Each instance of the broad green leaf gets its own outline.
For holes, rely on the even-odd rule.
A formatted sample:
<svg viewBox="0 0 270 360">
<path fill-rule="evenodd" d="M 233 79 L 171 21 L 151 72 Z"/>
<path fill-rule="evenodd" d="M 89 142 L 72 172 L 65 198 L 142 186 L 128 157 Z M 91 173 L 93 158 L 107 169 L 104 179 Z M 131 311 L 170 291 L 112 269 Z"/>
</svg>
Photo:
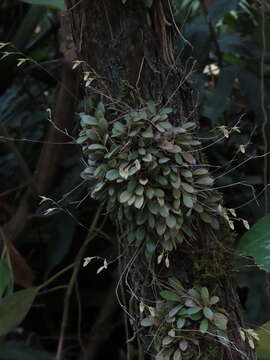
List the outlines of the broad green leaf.
<svg viewBox="0 0 270 360">
<path fill-rule="evenodd" d="M 147 129 L 141 133 L 142 137 L 147 138 L 153 138 L 154 134 L 153 135 L 153 131 L 151 127 L 147 127 L 149 128 Z"/>
<path fill-rule="evenodd" d="M 182 284 L 181 283 L 177 278 L 173 277 L 172 277 L 168 279 L 169 284 L 177 291 L 181 292 L 184 289 Z"/>
<path fill-rule="evenodd" d="M 184 305 L 179 305 L 170 310 L 169 315 L 169 317 L 174 317 L 183 306 Z"/>
<path fill-rule="evenodd" d="M 173 342 L 174 339 L 172 337 L 168 336 L 167 335 L 164 339 L 163 337 L 162 344 L 164 346 L 168 345 Z"/>
<path fill-rule="evenodd" d="M 88 150 L 92 151 L 99 150 L 107 150 L 105 146 L 101 144 L 92 144 L 88 146 Z"/>
<path fill-rule="evenodd" d="M 257 328 L 256 333 L 258 334 L 260 341 L 259 339 L 258 345 L 256 348 L 256 352 L 258 356 L 259 359 L 265 360 L 269 360 L 270 358 L 270 322 L 267 322 L 258 329 Z"/>
<path fill-rule="evenodd" d="M 171 229 L 175 227 L 176 225 L 176 220 L 175 216 L 171 215 L 170 214 L 167 218 L 166 216 L 166 222 L 167 226 Z"/>
<path fill-rule="evenodd" d="M 1 259 L 0 262 L 0 298 L 3 296 L 11 280 L 11 276 L 10 269 L 7 263 L 4 259 Z"/>
<path fill-rule="evenodd" d="M 202 333 L 203 333 L 207 332 L 209 324 L 207 319 L 203 319 L 200 323 L 200 328 L 199 328 Z"/>
<path fill-rule="evenodd" d="M 203 313 L 206 318 L 210 320 L 212 320 L 214 315 L 213 311 L 208 307 L 204 307 L 203 309 Z"/>
<path fill-rule="evenodd" d="M 202 308 L 197 306 L 196 307 L 192 307 L 187 310 L 187 314 L 190 315 L 196 314 L 202 310 Z"/>
<path fill-rule="evenodd" d="M 186 320 L 185 318 L 180 318 L 177 320 L 177 324 L 176 325 L 178 329 L 180 329 L 184 327 Z"/>
<path fill-rule="evenodd" d="M 66 10 L 66 8 L 65 1 L 63 0 L 20 0 L 22 1 L 29 4 L 34 5 L 38 5 L 45 6 L 51 8 L 53 8 L 59 10 Z"/>
<path fill-rule="evenodd" d="M 157 215 L 159 212 L 160 208 L 159 204 L 155 201 L 150 201 L 152 202 L 148 202 L 148 207 L 151 213 L 155 215 Z"/>
<path fill-rule="evenodd" d="M 147 102 L 147 107 L 149 111 L 151 114 L 155 114 L 156 112 L 156 106 L 154 102 L 154 101 L 151 100 Z"/>
<path fill-rule="evenodd" d="M 187 152 L 182 152 L 181 155 L 184 159 L 186 161 L 190 164 L 194 165 L 196 162 L 196 161 L 192 154 Z"/>
<path fill-rule="evenodd" d="M 80 113 L 80 116 L 82 125 L 98 125 L 98 120 L 94 117 L 90 115 L 88 115 L 84 113 Z"/>
<path fill-rule="evenodd" d="M 186 193 L 183 193 L 183 199 L 184 205 L 188 208 L 192 208 L 193 206 L 193 201 L 192 196 Z"/>
<path fill-rule="evenodd" d="M 208 305 L 209 301 L 209 292 L 207 288 L 206 287 L 202 287 L 200 292 L 201 294 L 201 298 L 203 302 L 204 305 Z"/>
<path fill-rule="evenodd" d="M 172 113 L 173 109 L 168 107 L 167 108 L 163 108 L 160 113 L 162 116 L 164 114 L 168 114 Z"/>
<path fill-rule="evenodd" d="M 128 201 L 132 196 L 132 193 L 128 192 L 129 191 L 125 191 L 121 193 L 119 199 L 120 203 L 124 203 Z"/>
<path fill-rule="evenodd" d="M 18 326 L 19 326 L 27 314 L 30 309 L 35 298 L 39 290 L 38 286 L 27 289 L 18 291 L 4 298 L 0 303 L 0 336 L 3 336 L 7 334 Z"/>
<path fill-rule="evenodd" d="M 201 169 L 197 169 L 193 171 L 193 175 L 199 175 L 197 176 L 201 175 L 205 175 L 208 174 L 208 170 L 203 168 L 199 168 Z"/>
<path fill-rule="evenodd" d="M 152 317 L 149 317 L 142 319 L 141 324 L 143 327 L 149 327 L 153 325 L 153 319 Z"/>
<path fill-rule="evenodd" d="M 209 303 L 210 305 L 214 305 L 218 303 L 220 299 L 218 298 L 220 297 L 214 296 L 212 298 L 211 296 Z"/>
<path fill-rule="evenodd" d="M 223 330 L 225 331 L 227 328 L 227 324 L 228 320 L 226 316 L 224 314 L 220 313 L 216 312 L 218 313 L 214 313 L 213 320 L 213 321 L 215 325 L 218 329 Z"/>
<path fill-rule="evenodd" d="M 154 189 L 150 187 L 149 186 L 146 190 L 146 197 L 151 200 L 154 196 L 155 194 Z"/>
<path fill-rule="evenodd" d="M 113 169 L 109 170 L 106 174 L 106 178 L 111 181 L 113 181 L 119 178 L 120 176 L 119 171 L 115 169 Z"/>
<path fill-rule="evenodd" d="M 117 132 L 121 133 L 125 132 L 125 128 L 122 123 L 117 121 L 117 122 L 114 123 L 113 129 Z"/>
<path fill-rule="evenodd" d="M 172 125 L 170 122 L 166 121 L 167 122 L 160 122 L 159 125 L 160 126 L 166 130 L 171 130 L 173 126 Z"/>
<path fill-rule="evenodd" d="M 169 160 L 170 162 L 170 158 L 166 157 L 162 157 L 164 158 L 159 159 L 158 163 L 159 161 L 159 164 L 163 164 L 168 162 Z"/>
<path fill-rule="evenodd" d="M 81 144 L 85 142 L 88 138 L 88 136 L 84 135 L 85 136 L 81 136 L 77 138 L 76 142 L 77 144 Z"/>
<path fill-rule="evenodd" d="M 137 196 L 135 201 L 134 205 L 137 209 L 141 209 L 144 203 L 144 197 L 142 196 Z"/>
<path fill-rule="evenodd" d="M 178 348 L 174 353 L 173 358 L 173 360 L 181 360 L 182 358 L 181 352 Z"/>
<path fill-rule="evenodd" d="M 241 237 L 237 250 L 237 254 L 241 256 L 250 256 L 254 258 L 255 263 L 265 271 L 270 271 L 270 214 L 268 214 L 262 218 L 248 231 Z"/>
<path fill-rule="evenodd" d="M 156 230 L 158 234 L 158 235 L 162 236 L 165 233 L 166 229 L 166 223 L 162 221 L 160 221 L 157 223 Z"/>
<path fill-rule="evenodd" d="M 197 184 L 204 185 L 212 185 L 214 181 L 213 178 L 212 178 L 208 176 L 205 176 L 198 178 L 196 181 Z"/>
<path fill-rule="evenodd" d="M 190 185 L 184 182 L 182 182 L 181 186 L 183 187 L 186 192 L 190 193 L 194 193 L 194 188 Z"/>
<path fill-rule="evenodd" d="M 176 302 L 182 301 L 181 298 L 181 297 L 174 293 L 170 291 L 165 290 L 160 292 L 160 295 L 163 299 Z"/>
<path fill-rule="evenodd" d="M 175 160 L 178 165 L 182 165 L 183 164 L 183 160 L 180 154 L 176 153 L 178 154 L 175 154 Z"/>
<path fill-rule="evenodd" d="M 165 206 L 163 207 L 161 207 L 159 212 L 162 217 L 167 218 L 169 215 L 169 209 Z"/>
<path fill-rule="evenodd" d="M 154 190 L 156 198 L 157 197 L 163 198 L 165 195 L 164 191 L 161 189 L 158 188 Z"/>
<path fill-rule="evenodd" d="M 202 317 L 203 316 L 201 312 L 197 313 L 192 315 L 190 315 L 190 319 L 196 321 L 200 320 Z"/>
</svg>

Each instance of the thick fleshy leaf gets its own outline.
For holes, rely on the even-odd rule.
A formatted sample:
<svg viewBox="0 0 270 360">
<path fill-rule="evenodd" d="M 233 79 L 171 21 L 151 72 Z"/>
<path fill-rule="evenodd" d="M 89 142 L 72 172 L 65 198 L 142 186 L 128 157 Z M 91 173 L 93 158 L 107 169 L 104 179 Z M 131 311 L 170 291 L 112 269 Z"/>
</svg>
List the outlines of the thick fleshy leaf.
<svg viewBox="0 0 270 360">
<path fill-rule="evenodd" d="M 200 331 L 203 333 L 207 332 L 209 324 L 207 319 L 203 319 L 200 323 Z"/>
<path fill-rule="evenodd" d="M 208 307 L 204 307 L 203 309 L 203 313 L 206 318 L 210 320 L 212 320 L 214 315 L 213 311 Z"/>
<path fill-rule="evenodd" d="M 177 306 L 170 310 L 169 315 L 169 317 L 174 317 L 183 306 L 184 305 L 177 305 Z"/>
<path fill-rule="evenodd" d="M 270 221 L 270 214 L 268 214 L 260 219 L 255 225 L 251 227 L 251 229 L 244 234 L 240 240 L 237 251 L 237 254 L 241 256 L 249 256 L 253 257 L 256 264 L 264 270 L 270 271 L 270 225 L 269 227 Z"/>
<path fill-rule="evenodd" d="M 153 321 L 152 317 L 149 317 L 142 319 L 141 324 L 143 327 L 149 327 L 153 325 Z"/>
<path fill-rule="evenodd" d="M 209 301 L 209 292 L 207 288 L 206 287 L 202 287 L 200 293 L 201 291 L 201 297 L 204 305 L 208 305 Z"/>
<path fill-rule="evenodd" d="M 115 169 L 113 169 L 109 170 L 106 174 L 106 177 L 108 180 L 113 181 L 119 178 L 120 174 L 119 176 L 119 171 Z"/>
<path fill-rule="evenodd" d="M 183 291 L 184 287 L 183 289 L 183 286 L 180 281 L 176 278 L 174 277 L 172 277 L 168 279 L 169 284 L 177 291 L 179 292 Z"/>
<path fill-rule="evenodd" d="M 265 360 L 266 360 L 270 359 L 270 343 L 269 339 L 270 327 L 270 322 L 267 322 L 258 329 L 256 331 L 257 335 L 258 334 L 260 341 L 259 340 L 258 345 L 256 348 L 256 352 L 258 356 L 258 358 Z"/>
<path fill-rule="evenodd" d="M 218 329 L 223 330 L 225 331 L 227 328 L 227 324 L 228 320 L 226 316 L 224 314 L 220 313 L 216 312 L 218 313 L 214 313 L 213 320 L 213 321 L 215 325 Z"/>
</svg>

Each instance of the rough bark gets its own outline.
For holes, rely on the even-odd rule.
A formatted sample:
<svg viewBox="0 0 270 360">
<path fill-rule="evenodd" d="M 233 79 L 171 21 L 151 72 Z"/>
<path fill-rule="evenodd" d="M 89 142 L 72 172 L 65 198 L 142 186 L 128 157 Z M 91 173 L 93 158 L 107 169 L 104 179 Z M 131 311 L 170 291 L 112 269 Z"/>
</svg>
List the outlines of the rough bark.
<svg viewBox="0 0 270 360">
<path fill-rule="evenodd" d="M 179 34 L 174 21 L 169 0 L 154 0 L 152 7 L 147 9 L 143 0 L 128 0 L 125 4 L 120 0 L 109 1 L 103 0 L 81 1 L 67 0 L 74 40 L 77 47 L 78 59 L 85 61 L 84 71 L 90 71 L 94 81 L 92 87 L 88 87 L 88 95 L 100 98 L 111 106 L 120 107 L 123 102 L 127 102 L 129 106 L 135 107 L 152 98 L 158 104 L 173 107 L 173 122 L 175 126 L 192 119 L 196 121 L 196 113 L 192 99 L 192 91 L 184 64 L 180 64 L 174 44 Z M 170 256 L 171 265 L 169 269 L 153 264 L 151 268 L 141 252 L 131 247 L 129 258 L 125 259 L 125 265 L 131 263 L 123 277 L 129 298 L 127 311 L 131 314 L 134 331 L 139 331 L 138 298 L 154 298 L 159 291 L 157 278 L 161 280 L 173 275 L 189 284 L 202 283 L 215 290 L 222 300 L 222 307 L 227 311 L 229 319 L 228 332 L 231 345 L 226 347 L 213 340 L 211 355 L 208 351 L 209 341 L 202 345 L 200 359 L 255 359 L 256 356 L 250 346 L 242 340 L 239 331 L 243 326 L 239 300 L 234 287 L 231 275 L 230 250 L 230 235 L 225 235 L 223 230 L 227 233 L 226 225 L 222 231 L 213 231 L 199 220 L 194 225 L 195 236 L 189 243 L 185 243 Z M 147 341 L 145 341 L 145 351 L 147 348 Z"/>
</svg>

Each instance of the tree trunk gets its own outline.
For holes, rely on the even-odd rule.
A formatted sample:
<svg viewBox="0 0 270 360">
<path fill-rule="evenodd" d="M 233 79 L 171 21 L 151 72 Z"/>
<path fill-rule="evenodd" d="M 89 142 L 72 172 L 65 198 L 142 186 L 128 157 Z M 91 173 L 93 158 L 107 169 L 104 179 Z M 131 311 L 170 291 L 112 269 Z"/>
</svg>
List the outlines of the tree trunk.
<svg viewBox="0 0 270 360">
<path fill-rule="evenodd" d="M 128 245 L 125 241 L 121 241 L 121 249 L 127 255 L 122 265 L 123 271 L 121 278 L 128 298 L 126 310 L 129 314 L 134 334 L 138 335 L 138 344 L 142 344 L 144 353 L 152 355 L 161 350 L 160 359 L 193 359 L 255 359 L 256 355 L 248 343 L 249 337 L 244 335 L 239 299 L 234 288 L 231 273 L 232 268 L 230 247 L 233 239 L 225 220 L 219 219 L 221 230 L 214 229 L 196 213 L 190 211 L 186 218 L 188 228 L 178 234 L 176 247 L 167 251 L 156 244 L 152 256 L 145 256 L 143 246 Z M 92 82 L 87 88 L 87 95 L 96 100 L 101 100 L 116 113 L 116 109 L 136 109 L 152 99 L 158 108 L 171 107 L 173 111 L 169 121 L 177 128 L 191 121 L 196 122 L 196 112 L 192 97 L 192 91 L 184 65 L 180 63 L 175 45 L 179 32 L 173 18 L 173 10 L 169 0 L 146 1 L 141 0 L 113 1 L 100 0 L 84 1 L 67 0 L 73 35 L 78 54 L 78 59 L 84 61 L 83 68 L 85 73 L 88 72 Z M 141 319 L 145 317 L 146 308 L 152 311 L 156 300 L 160 300 L 159 291 L 168 285 L 168 278 L 173 276 L 181 281 L 186 289 L 196 288 L 205 292 L 207 287 L 212 295 L 218 295 L 220 299 L 218 309 L 229 319 L 226 333 L 229 340 L 224 342 L 217 332 L 194 330 L 191 325 L 178 331 L 177 341 L 173 340 L 173 353 L 166 341 L 155 349 L 153 345 L 158 337 L 167 337 L 168 324 L 161 323 L 158 328 L 149 330 L 141 327 Z M 192 168 L 196 157 L 196 164 L 201 166 L 203 155 L 196 149 L 194 159 L 188 159 Z M 184 305 L 191 308 L 192 302 Z M 131 229 L 128 224 L 124 230 Z M 157 256 L 161 254 L 157 265 Z M 166 262 L 161 262 L 162 255 Z M 211 320 L 211 314 L 207 317 Z"/>
</svg>

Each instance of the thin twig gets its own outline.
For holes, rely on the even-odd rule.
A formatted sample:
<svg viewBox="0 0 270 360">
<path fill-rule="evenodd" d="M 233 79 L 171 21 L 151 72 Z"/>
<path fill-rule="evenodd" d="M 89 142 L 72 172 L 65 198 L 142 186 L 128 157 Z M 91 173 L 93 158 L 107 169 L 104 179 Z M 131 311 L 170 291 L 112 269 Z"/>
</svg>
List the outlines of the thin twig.
<svg viewBox="0 0 270 360">
<path fill-rule="evenodd" d="M 88 237 L 80 249 L 76 257 L 74 269 L 65 295 L 63 315 L 62 318 L 61 327 L 58 344 L 57 351 L 55 359 L 60 360 L 62 359 L 62 354 L 65 336 L 68 320 L 70 300 L 78 273 L 80 268 L 82 264 L 81 263 L 85 250 L 91 241 L 96 237 L 96 233 L 93 230 L 95 229 L 103 207 L 103 204 L 100 204 L 97 210 L 89 230 L 89 235 Z"/>
</svg>

